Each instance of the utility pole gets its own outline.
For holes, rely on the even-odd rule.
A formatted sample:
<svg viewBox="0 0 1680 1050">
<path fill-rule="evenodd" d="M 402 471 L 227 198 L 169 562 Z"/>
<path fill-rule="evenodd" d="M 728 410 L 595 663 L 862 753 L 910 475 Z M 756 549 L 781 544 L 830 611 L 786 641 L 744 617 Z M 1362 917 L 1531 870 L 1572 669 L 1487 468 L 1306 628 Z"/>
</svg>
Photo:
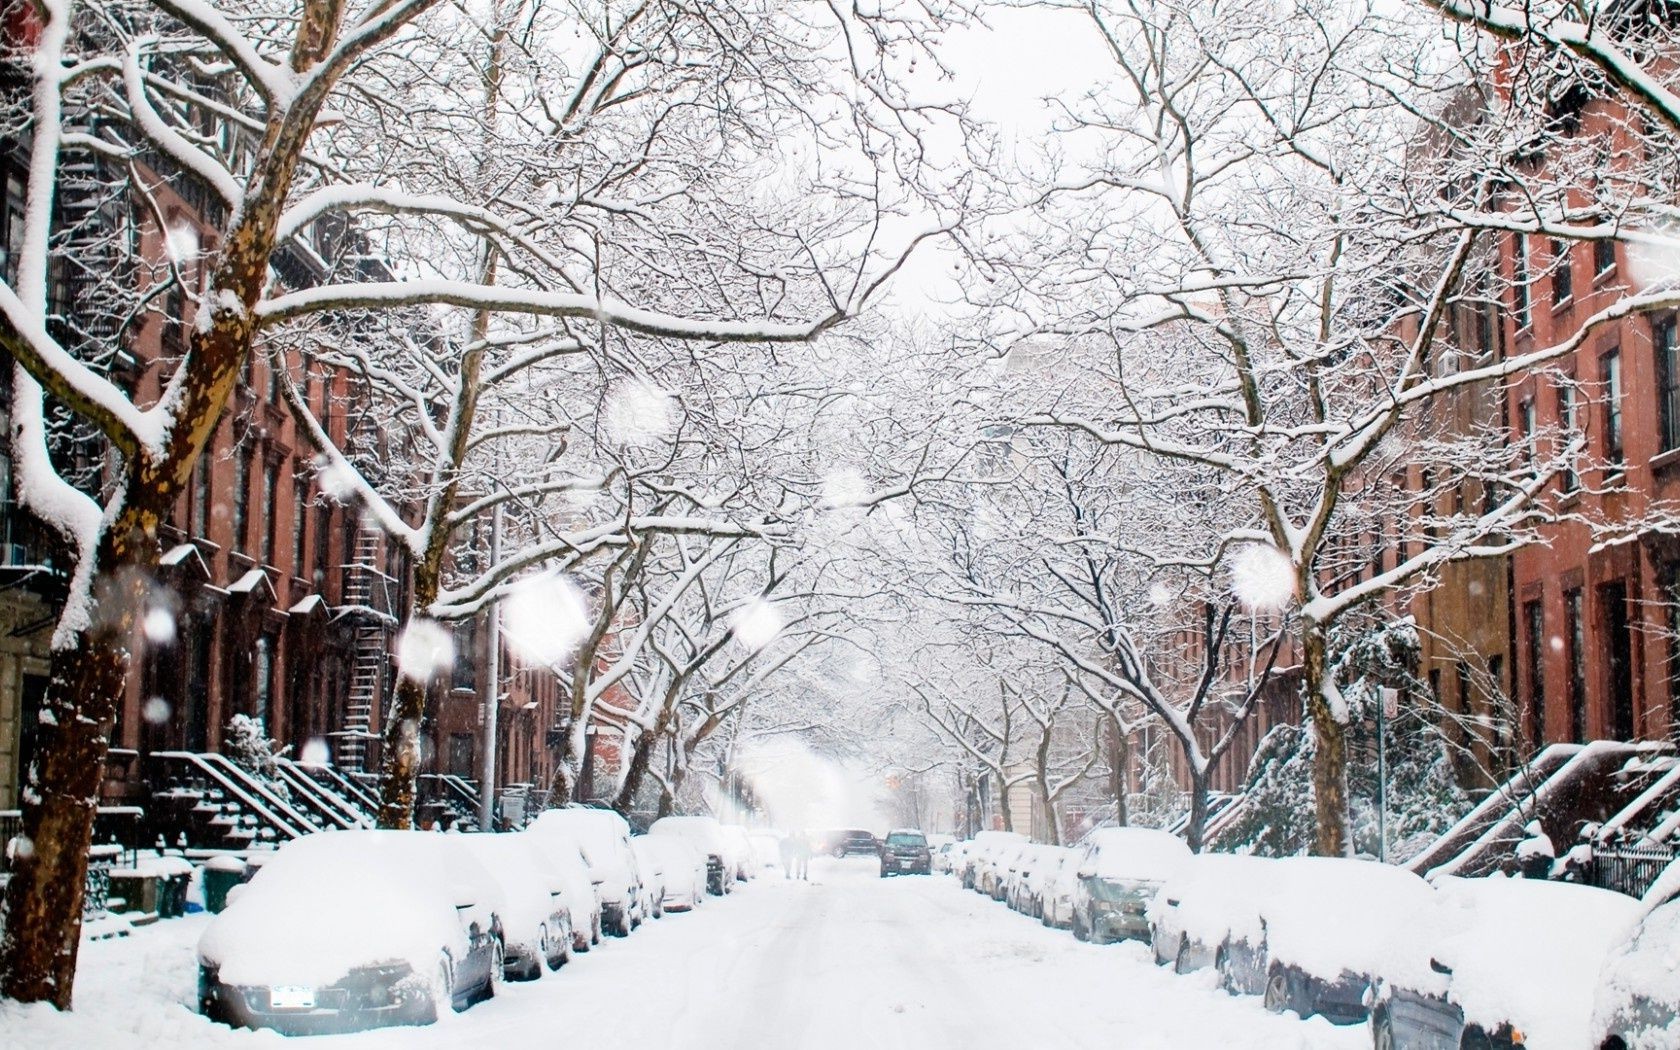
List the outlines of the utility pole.
<svg viewBox="0 0 1680 1050">
<path fill-rule="evenodd" d="M 488 660 L 481 722 L 483 731 L 479 824 L 481 831 L 495 831 L 497 755 L 500 682 L 500 658 L 501 642 L 499 602 L 491 602 L 488 606 Z M 493 509 L 490 545 L 490 565 L 499 564 L 504 507 L 499 501 Z"/>
<path fill-rule="evenodd" d="M 1378 853 L 1379 862 L 1388 863 L 1387 808 L 1386 729 L 1388 719 L 1397 716 L 1399 691 L 1393 688 L 1383 687 L 1380 691 L 1380 700 L 1377 721 L 1377 784 L 1378 806 L 1378 832 L 1379 836 Z"/>
</svg>

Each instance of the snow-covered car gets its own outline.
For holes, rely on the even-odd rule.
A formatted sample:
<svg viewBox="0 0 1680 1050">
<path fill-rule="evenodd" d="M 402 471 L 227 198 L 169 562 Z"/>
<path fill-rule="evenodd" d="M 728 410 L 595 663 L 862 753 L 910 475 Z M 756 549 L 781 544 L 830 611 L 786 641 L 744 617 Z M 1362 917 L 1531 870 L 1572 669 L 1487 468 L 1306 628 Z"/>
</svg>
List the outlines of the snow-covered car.
<svg viewBox="0 0 1680 1050">
<path fill-rule="evenodd" d="M 967 843 L 951 841 L 934 848 L 931 863 L 932 870 L 937 873 L 960 874 L 965 858 Z"/>
<path fill-rule="evenodd" d="M 729 862 L 733 868 L 734 876 L 737 881 L 748 881 L 757 874 L 754 851 L 748 830 L 741 825 L 722 825 L 724 840 L 729 852 Z"/>
<path fill-rule="evenodd" d="M 892 829 L 882 843 L 880 855 L 880 874 L 883 878 L 899 874 L 932 874 L 932 856 L 926 837 L 919 829 Z"/>
<path fill-rule="evenodd" d="M 402 831 L 331 831 L 306 836 L 284 844 L 220 915 L 211 919 L 198 944 L 200 1012 L 225 1024 L 300 1034 L 351 1031 L 384 1025 L 429 1023 L 447 1008 L 459 1009 L 493 995 L 502 977 L 504 954 L 495 880 L 454 836 Z"/>
<path fill-rule="evenodd" d="M 642 911 L 644 896 L 641 886 L 627 822 L 616 812 L 607 809 L 579 806 L 544 811 L 530 824 L 525 833 L 570 842 L 579 848 L 588 866 L 601 904 L 604 930 L 618 936 L 627 936 L 645 917 Z"/>
<path fill-rule="evenodd" d="M 1147 938 L 1151 934 L 1146 910 L 1160 888 L 1193 855 L 1183 841 L 1169 832 L 1151 828 L 1119 827 L 1095 830 L 1085 840 L 1077 865 L 1071 928 L 1076 938 L 1099 944 L 1123 938 Z"/>
<path fill-rule="evenodd" d="M 1045 899 L 1045 877 L 1062 868 L 1062 857 L 1068 848 L 1055 845 L 1039 845 L 1035 844 L 1021 850 L 1020 860 L 1016 861 L 1015 878 L 1010 885 L 1010 907 L 1034 919 L 1043 916 L 1043 903 Z"/>
<path fill-rule="evenodd" d="M 1030 861 L 1024 863 L 1017 877 L 1014 904 L 1015 910 L 1034 918 L 1043 918 L 1045 901 L 1051 882 L 1060 875 L 1065 860 L 1077 852 L 1067 847 L 1048 845 L 1034 847 Z"/>
<path fill-rule="evenodd" d="M 707 860 L 687 842 L 677 836 L 658 836 L 642 835 L 632 839 L 644 876 L 644 883 L 657 887 L 656 915 L 668 911 L 689 911 L 701 904 L 707 892 Z M 654 873 L 654 878 L 649 878 L 650 871 Z"/>
<path fill-rule="evenodd" d="M 760 830 L 750 833 L 749 837 L 754 862 L 760 873 L 766 870 L 781 870 L 781 836 L 774 833 Z"/>
<path fill-rule="evenodd" d="M 1151 940 L 1156 962 L 1182 974 L 1214 965 L 1216 953 L 1237 923 L 1231 916 L 1238 913 L 1255 914 L 1256 906 L 1248 900 L 1273 873 L 1273 862 L 1268 858 L 1218 853 L 1200 853 L 1189 858 L 1162 886 L 1150 903 L 1146 913 L 1151 929 Z"/>
<path fill-rule="evenodd" d="M 671 836 L 683 840 L 707 859 L 707 890 L 711 895 L 720 896 L 730 892 L 734 879 L 734 857 L 733 848 L 726 838 L 721 824 L 713 816 L 665 816 L 653 822 L 647 833 L 652 836 Z"/>
<path fill-rule="evenodd" d="M 572 943 L 574 952 L 587 952 L 594 945 L 599 943 L 603 930 L 600 897 L 581 849 L 574 843 L 563 837 L 535 835 L 527 831 L 519 833 L 550 877 L 560 881 L 572 924 Z"/>
<path fill-rule="evenodd" d="M 1073 903 L 1078 884 L 1077 875 L 1080 853 L 1076 848 L 1064 849 L 1053 871 L 1046 872 L 1040 917 L 1045 926 L 1057 928 L 1072 928 Z"/>
<path fill-rule="evenodd" d="M 1406 869 L 1369 860 L 1316 857 L 1291 857 L 1271 861 L 1271 871 L 1257 879 L 1254 893 L 1241 895 L 1241 904 L 1229 911 L 1231 925 L 1215 956 L 1222 986 L 1233 993 L 1262 995 L 1269 1011 L 1293 1010 L 1303 1017 L 1319 1014 L 1334 1023 L 1360 1023 L 1368 1018 L 1367 992 L 1377 980 L 1416 980 L 1429 974 L 1428 944 L 1438 915 L 1434 890 L 1420 877 Z"/>
<path fill-rule="evenodd" d="M 997 863 L 1000 853 L 1017 850 L 1028 840 L 1018 833 L 1005 831 L 980 831 L 971 841 L 970 858 L 964 881 L 964 885 L 988 896 L 994 896 L 997 877 Z"/>
<path fill-rule="evenodd" d="M 541 977 L 545 969 L 556 970 L 570 958 L 573 944 L 572 923 L 565 879 L 542 862 L 528 838 L 521 834 L 475 833 L 456 837 L 495 880 L 500 891 L 499 916 L 503 933 L 506 977 L 515 980 L 533 980 Z"/>
<path fill-rule="evenodd" d="M 1640 901 L 1620 893 L 1582 885 L 1495 875 L 1483 878 L 1440 877 L 1436 881 L 1440 933 L 1430 946 L 1430 961 L 1423 974 L 1379 980 L 1374 989 L 1371 1027 L 1374 1046 L 1403 1048 L 1439 1046 L 1568 1050 L 1590 1047 L 1596 980 L 1612 949 L 1622 942 L 1639 916 Z"/>
<path fill-rule="evenodd" d="M 1680 893 L 1680 861 L 1670 865 L 1641 900 L 1641 918 L 1630 937 L 1611 951 L 1599 976 L 1594 1012 L 1592 1045 L 1607 1050 L 1680 1046 Z"/>
</svg>

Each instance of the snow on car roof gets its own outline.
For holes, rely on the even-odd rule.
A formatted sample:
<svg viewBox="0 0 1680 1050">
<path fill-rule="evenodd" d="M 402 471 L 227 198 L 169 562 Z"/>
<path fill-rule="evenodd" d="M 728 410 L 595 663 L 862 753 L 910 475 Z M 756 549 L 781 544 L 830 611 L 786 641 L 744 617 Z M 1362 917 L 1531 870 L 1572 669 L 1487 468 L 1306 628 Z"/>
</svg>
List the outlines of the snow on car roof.
<svg viewBox="0 0 1680 1050">
<path fill-rule="evenodd" d="M 444 835 L 414 831 L 333 831 L 310 835 L 284 844 L 229 906 L 208 925 L 198 945 L 201 959 L 218 967 L 225 983 L 325 985 L 344 977 L 353 967 L 404 960 L 422 974 L 431 974 L 446 946 L 461 956 L 466 946 L 455 908 L 457 892 L 481 893 L 492 877 Z"/>
<path fill-rule="evenodd" d="M 1182 840 L 1168 832 L 1156 829 L 1123 827 L 1097 830 L 1087 838 L 1087 844 L 1095 850 L 1094 865 L 1096 876 L 1104 879 L 1161 881 L 1171 876 L 1193 855 Z"/>
</svg>

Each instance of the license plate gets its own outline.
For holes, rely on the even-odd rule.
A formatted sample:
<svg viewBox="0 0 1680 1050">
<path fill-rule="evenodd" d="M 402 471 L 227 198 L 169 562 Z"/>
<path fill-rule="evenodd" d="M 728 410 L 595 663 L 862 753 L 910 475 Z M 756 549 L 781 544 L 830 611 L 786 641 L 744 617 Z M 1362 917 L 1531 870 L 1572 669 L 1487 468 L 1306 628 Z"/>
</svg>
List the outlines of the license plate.
<svg viewBox="0 0 1680 1050">
<path fill-rule="evenodd" d="M 274 986 L 270 992 L 270 1007 L 277 1010 L 294 1009 L 314 1009 L 316 1002 L 315 989 L 311 987 L 295 986 Z"/>
</svg>

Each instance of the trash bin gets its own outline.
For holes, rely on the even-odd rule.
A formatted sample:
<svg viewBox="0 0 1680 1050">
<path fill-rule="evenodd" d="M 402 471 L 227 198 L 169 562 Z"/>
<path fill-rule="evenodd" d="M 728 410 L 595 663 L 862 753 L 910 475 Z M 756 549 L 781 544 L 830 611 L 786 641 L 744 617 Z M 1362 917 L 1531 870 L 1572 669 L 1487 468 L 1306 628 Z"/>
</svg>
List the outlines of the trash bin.
<svg viewBox="0 0 1680 1050">
<path fill-rule="evenodd" d="M 157 897 L 157 913 L 160 918 L 178 918 L 185 914 L 187 892 L 191 874 L 176 874 L 161 877 Z"/>
<path fill-rule="evenodd" d="M 223 855 L 211 858 L 206 864 L 204 874 L 204 890 L 206 911 L 219 914 L 226 906 L 228 892 L 243 880 L 246 862 L 236 857 Z"/>
</svg>

